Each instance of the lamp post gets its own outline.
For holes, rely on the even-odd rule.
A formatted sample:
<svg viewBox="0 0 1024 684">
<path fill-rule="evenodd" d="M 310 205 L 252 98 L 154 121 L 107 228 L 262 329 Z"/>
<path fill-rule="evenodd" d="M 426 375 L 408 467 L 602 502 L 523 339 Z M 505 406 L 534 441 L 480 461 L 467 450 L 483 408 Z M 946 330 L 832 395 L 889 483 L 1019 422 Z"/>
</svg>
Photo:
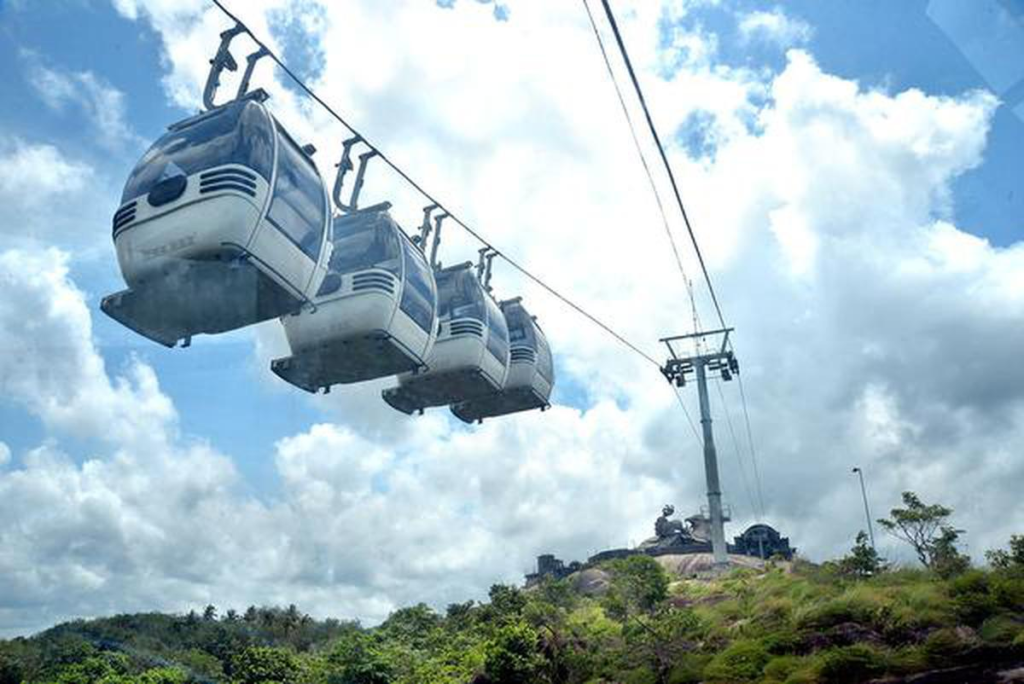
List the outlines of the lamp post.
<svg viewBox="0 0 1024 684">
<path fill-rule="evenodd" d="M 867 522 L 869 537 L 871 542 L 872 548 L 876 551 L 872 522 L 870 513 L 862 469 L 859 467 L 853 467 L 852 471 L 858 475 L 862 492 L 863 503 Z"/>
</svg>

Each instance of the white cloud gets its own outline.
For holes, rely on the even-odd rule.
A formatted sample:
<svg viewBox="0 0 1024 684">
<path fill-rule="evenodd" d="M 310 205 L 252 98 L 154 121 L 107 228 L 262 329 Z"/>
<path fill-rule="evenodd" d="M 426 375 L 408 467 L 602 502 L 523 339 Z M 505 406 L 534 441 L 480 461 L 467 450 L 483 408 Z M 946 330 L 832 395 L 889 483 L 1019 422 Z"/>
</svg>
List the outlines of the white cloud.
<svg viewBox="0 0 1024 684">
<path fill-rule="evenodd" d="M 118 151 L 127 147 L 138 148 L 143 142 L 128 123 L 124 93 L 90 71 L 71 72 L 45 65 L 35 53 L 24 53 L 23 57 L 27 64 L 26 76 L 28 81 L 43 101 L 52 109 L 60 111 L 72 106 L 77 110 L 72 115 L 85 117 L 92 125 L 98 142 L 108 150 Z"/>
<path fill-rule="evenodd" d="M 267 446 L 282 488 L 268 501 L 248 495 L 229 458 L 180 436 L 173 404 L 147 365 L 136 362 L 112 377 L 93 345 L 89 313 L 60 253 L 35 250 L 4 255 L 1 348 L 23 351 L 0 359 L 4 395 L 44 421 L 56 440 L 69 433 L 97 444 L 86 459 L 51 440 L 0 473 L 0 518 L 20 521 L 0 528 L 0 574 L 15 579 L 0 600 L 0 621 L 21 632 L 58 616 L 218 603 L 293 602 L 318 613 L 378 619 L 396 606 L 422 599 L 438 604 L 482 595 L 491 582 L 516 579 L 542 551 L 573 558 L 644 537 L 663 502 L 686 513 L 700 505 L 703 479 L 700 450 L 657 372 L 500 264 L 495 277 L 499 295 L 523 292 L 554 343 L 562 386 L 575 385 L 588 397 L 586 412 L 565 406 L 464 429 L 435 411 L 410 420 L 381 406 L 376 387 L 338 388 L 330 396 L 310 398 L 330 419 Z M 738 343 L 764 480 L 768 518 L 814 559 L 843 551 L 864 521 L 851 465 L 863 466 L 878 515 L 906 488 L 954 507 L 976 557 L 1024 526 L 1017 500 L 1024 467 L 1013 455 L 1024 441 L 1024 372 L 1016 361 L 1024 312 L 1024 246 L 996 247 L 956 226 L 949 187 L 956 176 L 981 163 L 995 100 L 982 92 L 942 98 L 918 91 L 876 92 L 823 72 L 810 54 L 793 50 L 777 75 L 716 65 L 710 38 L 667 73 L 657 46 L 659 8 L 639 2 L 622 18 L 661 130 L 678 131 L 699 101 L 717 136 L 715 154 L 695 160 L 673 143 L 669 151 Z M 579 8 L 530 3 L 513 5 L 510 22 L 496 23 L 486 7 L 461 2 L 453 12 L 416 2 L 399 8 L 366 3 L 331 9 L 315 36 L 325 58 L 316 88 L 365 127 L 366 134 L 503 248 L 641 344 L 687 327 L 688 314 L 642 173 Z M 121 8 L 153 23 L 164 38 L 169 98 L 194 109 L 222 20 L 207 6 L 122 3 Z M 321 149 L 320 169 L 329 170 L 344 132 L 262 73 L 257 81 L 273 90 L 275 113 Z M 725 487 L 737 513 L 733 534 L 750 520 L 718 398 L 714 400 Z M 380 171 L 372 171 L 365 197 L 391 199 L 405 226 L 418 221 L 422 200 Z M 266 370 L 269 358 L 282 352 L 279 329 L 261 325 L 255 356 L 262 381 L 291 392 Z M 472 242 L 450 229 L 442 252 L 446 263 L 473 254 Z M 246 3 L 243 17 L 265 36 L 266 12 Z M 703 40 L 693 31 L 676 44 Z"/>
<path fill-rule="evenodd" d="M 38 142 L 0 135 L 0 248 L 23 247 L 35 248 L 56 243 L 66 248 L 75 249 L 77 254 L 93 253 L 100 243 L 109 252 L 109 216 L 117 204 L 115 192 L 90 164 L 76 158 L 50 142 Z"/>
<path fill-rule="evenodd" d="M 67 157 L 52 144 L 31 145 L 21 139 L 0 139 L 0 194 L 4 199 L 4 205 L 22 204 L 35 211 L 51 201 L 55 193 L 73 194 L 82 190 L 93 175 L 91 167 Z"/>
<path fill-rule="evenodd" d="M 11 459 L 11 451 L 7 444 L 1 441 L 0 442 L 0 468 L 1 468 L 9 463 Z"/>
<path fill-rule="evenodd" d="M 747 41 L 754 41 L 758 40 L 771 43 L 783 48 L 787 48 L 803 44 L 809 41 L 813 34 L 813 29 L 809 24 L 800 19 L 789 16 L 779 7 L 775 7 L 768 11 L 760 10 L 740 15 L 738 26 L 741 36 Z"/>
<path fill-rule="evenodd" d="M 379 620 L 399 605 L 426 597 L 436 602 L 463 600 L 467 592 L 480 595 L 493 580 L 516 581 L 536 546 L 558 546 L 581 556 L 610 542 L 625 543 L 624 534 L 648 518 L 643 501 L 668 498 L 668 486 L 643 471 L 653 458 L 627 413 L 605 401 L 584 415 L 563 407 L 488 425 L 479 431 L 449 430 L 430 436 L 428 420 L 415 437 L 393 447 L 370 441 L 340 425 L 321 424 L 279 442 L 272 450 L 282 486 L 281 498 L 264 502 L 243 492 L 231 460 L 204 445 L 180 437 L 175 411 L 147 365 L 134 361 L 123 376 L 110 377 L 91 339 L 91 316 L 79 291 L 67 278 L 64 254 L 50 251 L 0 253 L 0 277 L 8 294 L 0 311 L 1 347 L 10 351 L 0 362 L 0 388 L 6 401 L 18 403 L 47 425 L 52 436 L 71 435 L 98 445 L 94 454 L 82 460 L 64 451 L 55 438 L 25 454 L 17 467 L 0 472 L 0 540 L 5 550 L 0 571 L 13 580 L 0 591 L 0 613 L 15 632 L 68 616 L 157 607 L 171 609 L 212 601 L 240 606 L 249 602 L 298 602 L 312 610 Z M 546 524 L 567 508 L 602 523 L 589 531 Z M 25 325 L 27 311 L 35 311 L 35 321 Z M 607 500 L 618 502 L 615 510 L 605 512 Z"/>
<path fill-rule="evenodd" d="M 175 413 L 170 401 L 160 392 L 155 375 L 148 366 L 133 361 L 120 378 L 109 379 L 102 357 L 93 348 L 91 318 L 82 294 L 67 278 L 67 254 L 55 249 L 42 251 L 10 250 L 0 254 L 0 282 L 4 283 L 5 296 L 0 301 L 0 348 L 4 349 L 6 358 L 0 374 L 0 386 L 7 400 L 19 403 L 54 430 L 140 449 L 161 445 L 166 439 L 167 426 L 173 424 Z"/>
</svg>

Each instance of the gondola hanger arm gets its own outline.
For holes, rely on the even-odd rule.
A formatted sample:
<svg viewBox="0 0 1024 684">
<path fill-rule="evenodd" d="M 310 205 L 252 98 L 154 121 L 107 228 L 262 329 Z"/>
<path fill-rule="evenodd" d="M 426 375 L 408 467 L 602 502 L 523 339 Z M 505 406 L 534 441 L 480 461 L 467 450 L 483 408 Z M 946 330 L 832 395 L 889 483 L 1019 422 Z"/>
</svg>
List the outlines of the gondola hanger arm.
<svg viewBox="0 0 1024 684">
<path fill-rule="evenodd" d="M 338 169 L 333 190 L 333 199 L 336 206 L 341 211 L 350 213 L 358 210 L 358 201 L 364 182 L 366 167 L 370 159 L 379 155 L 378 151 L 372 148 L 359 155 L 359 164 L 353 188 L 348 202 L 343 202 L 342 193 L 345 175 L 354 168 L 351 158 L 353 146 L 363 141 L 362 136 L 356 135 L 343 142 L 343 150 L 341 159 L 337 165 Z"/>
<path fill-rule="evenodd" d="M 230 51 L 230 45 L 234 38 L 248 30 L 241 24 L 236 22 L 236 25 L 220 34 L 221 42 L 215 55 L 210 61 L 211 66 L 203 93 L 203 102 L 207 111 L 217 108 L 214 99 L 220 83 L 220 75 L 225 69 L 232 72 L 236 71 L 238 66 Z M 247 75 L 251 75 L 251 69 L 247 69 Z"/>
</svg>

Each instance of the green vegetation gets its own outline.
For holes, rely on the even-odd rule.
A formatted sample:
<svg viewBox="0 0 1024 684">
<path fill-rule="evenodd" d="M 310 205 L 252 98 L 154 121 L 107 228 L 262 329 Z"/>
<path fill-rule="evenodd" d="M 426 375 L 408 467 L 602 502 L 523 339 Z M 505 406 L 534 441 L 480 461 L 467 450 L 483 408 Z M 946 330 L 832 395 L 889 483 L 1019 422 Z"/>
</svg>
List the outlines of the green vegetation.
<svg viewBox="0 0 1024 684">
<path fill-rule="evenodd" d="M 967 569 L 970 564 L 969 558 L 958 551 L 956 544 L 962 531 L 954 528 L 947 522 L 953 510 L 939 504 L 925 505 L 915 493 L 907 491 L 902 494 L 904 508 L 892 508 L 891 518 L 878 520 L 885 530 L 911 545 L 923 565 L 946 577 L 954 576 Z"/>
<path fill-rule="evenodd" d="M 655 559 L 639 555 L 606 563 L 607 589 L 602 595 L 582 595 L 571 580 L 550 580 L 528 590 L 495 584 L 486 603 L 452 603 L 442 615 L 423 603 L 398 610 L 379 626 L 365 629 L 355 622 L 316 621 L 291 606 L 287 609 L 249 608 L 242 616 L 230 610 L 219 616 L 215 608 L 182 616 L 132 615 L 61 625 L 33 637 L 0 642 L 0 684 L 184 684 L 214 682 L 237 684 L 662 684 L 763 682 L 779 684 L 863 682 L 882 677 L 897 677 L 952 665 L 1007 666 L 1024 664 L 1024 542 L 1015 535 L 1008 551 L 993 552 L 991 569 L 886 569 L 859 536 L 850 557 L 818 566 L 800 561 L 770 564 L 766 571 L 737 570 L 714 581 L 670 578 Z"/>
</svg>

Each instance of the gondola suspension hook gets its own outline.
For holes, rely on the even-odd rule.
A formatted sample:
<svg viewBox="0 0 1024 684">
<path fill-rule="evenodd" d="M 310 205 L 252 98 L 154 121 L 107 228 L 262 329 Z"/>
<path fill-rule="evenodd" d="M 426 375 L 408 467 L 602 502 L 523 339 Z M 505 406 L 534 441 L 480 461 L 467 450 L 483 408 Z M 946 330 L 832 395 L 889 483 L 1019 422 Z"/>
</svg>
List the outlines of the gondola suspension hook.
<svg viewBox="0 0 1024 684">
<path fill-rule="evenodd" d="M 347 205 L 342 198 L 342 192 L 345 175 L 354 168 L 351 160 L 352 148 L 364 139 L 357 135 L 344 141 L 342 157 L 337 165 L 338 169 L 333 190 L 333 199 L 338 209 L 344 212 L 355 212 L 358 208 L 358 199 L 363 186 L 366 167 L 370 159 L 380 154 L 373 148 L 359 155 L 359 166 L 351 195 Z"/>
<path fill-rule="evenodd" d="M 420 227 L 419 234 L 412 238 L 413 243 L 422 251 L 425 251 L 426 245 L 431 232 L 431 226 L 430 222 L 431 214 L 434 210 L 438 208 L 438 204 L 434 203 L 427 206 L 423 209 L 424 214 L 423 221 Z"/>
<path fill-rule="evenodd" d="M 485 289 L 489 294 L 492 290 L 491 283 L 493 260 L 498 255 L 497 251 L 492 248 L 490 252 L 486 256 L 486 266 L 485 275 L 483 283 Z"/>
<path fill-rule="evenodd" d="M 270 54 L 268 49 L 262 44 L 258 50 L 248 55 L 246 59 L 246 68 L 236 94 L 236 99 L 241 99 L 248 91 L 250 81 L 256 62 L 260 59 Z"/>
<path fill-rule="evenodd" d="M 434 235 L 431 249 L 430 260 L 430 264 L 433 269 L 437 270 L 440 268 L 440 264 L 437 260 L 437 254 L 441 238 L 441 233 L 442 221 L 450 215 L 447 213 L 436 214 L 434 218 L 435 223 L 434 228 Z"/>
<path fill-rule="evenodd" d="M 221 33 L 221 42 L 215 55 L 210 61 L 211 67 L 203 92 L 203 102 L 207 111 L 217 108 L 214 99 L 220 83 L 220 75 L 224 69 L 233 72 L 237 70 L 238 66 L 230 51 L 230 44 L 237 35 L 246 32 L 245 26 L 236 23 L 236 26 Z"/>
<path fill-rule="evenodd" d="M 477 267 L 477 276 L 479 281 L 487 292 L 491 292 L 490 283 L 492 263 L 497 253 L 491 246 L 487 246 L 478 250 L 479 256 Z"/>
</svg>

